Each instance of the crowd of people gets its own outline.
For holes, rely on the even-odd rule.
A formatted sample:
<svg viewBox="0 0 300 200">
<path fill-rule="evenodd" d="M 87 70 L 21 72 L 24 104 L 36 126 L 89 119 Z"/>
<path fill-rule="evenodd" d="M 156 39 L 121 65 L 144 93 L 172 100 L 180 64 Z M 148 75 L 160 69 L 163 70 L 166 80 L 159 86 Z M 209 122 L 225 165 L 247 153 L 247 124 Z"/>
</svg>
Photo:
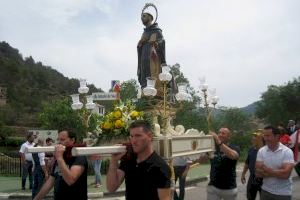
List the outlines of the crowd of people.
<svg viewBox="0 0 300 200">
<path fill-rule="evenodd" d="M 127 152 L 112 155 L 106 179 L 107 190 L 114 193 L 125 180 L 125 195 L 128 200 L 136 199 L 151 200 L 183 200 L 185 195 L 185 182 L 190 165 L 194 162 L 210 162 L 210 178 L 207 188 L 207 200 L 235 200 L 238 196 L 236 167 L 240 154 L 240 150 L 238 146 L 230 142 L 231 132 L 226 126 L 219 129 L 218 133 L 210 132 L 214 139 L 216 147 L 213 157 L 208 154 L 202 155 L 197 161 L 192 161 L 184 157 L 177 157 L 166 162 L 153 149 L 152 143 L 153 135 L 151 126 L 147 121 L 137 120 L 130 125 L 130 144 L 133 152 L 129 156 Z M 258 130 L 252 134 L 252 145 L 249 149 L 241 177 L 241 183 L 247 183 L 247 200 L 253 200 L 259 196 L 263 200 L 292 200 L 292 184 L 291 173 L 298 160 L 299 129 L 291 119 L 286 129 L 281 125 L 276 127 L 270 126 Z M 73 157 L 70 150 L 76 143 L 76 133 L 68 128 L 58 131 L 58 144 L 55 144 L 55 153 L 26 153 L 26 147 L 43 146 L 44 141 L 35 137 L 34 133 L 28 133 L 26 142 L 21 146 L 20 151 L 23 169 L 22 176 L 22 189 L 25 189 L 27 176 L 29 175 L 29 187 L 32 191 L 32 198 L 36 200 L 41 199 L 54 187 L 54 199 L 87 199 L 87 179 L 88 159 L 84 156 Z M 89 156 L 95 171 L 95 187 L 101 187 L 101 157 L 97 155 Z M 46 145 L 54 145 L 51 138 L 46 139 Z M 179 184 L 179 194 L 175 188 L 177 180 Z M 246 176 L 248 169 L 250 174 L 246 182 Z"/>
</svg>

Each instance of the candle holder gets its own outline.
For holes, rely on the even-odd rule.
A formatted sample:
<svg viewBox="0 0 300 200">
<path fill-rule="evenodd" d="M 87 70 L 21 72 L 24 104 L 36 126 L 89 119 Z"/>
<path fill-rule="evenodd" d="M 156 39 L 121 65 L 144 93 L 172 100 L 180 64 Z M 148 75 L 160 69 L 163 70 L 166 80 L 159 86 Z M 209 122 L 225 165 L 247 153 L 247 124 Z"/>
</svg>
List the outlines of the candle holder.
<svg viewBox="0 0 300 200">
<path fill-rule="evenodd" d="M 93 96 L 91 95 L 87 95 L 89 89 L 87 86 L 86 79 L 80 79 L 80 86 L 78 89 L 79 94 L 74 94 L 70 95 L 72 99 L 72 103 L 71 105 L 72 109 L 78 111 L 82 119 L 82 122 L 86 129 L 87 130 L 88 130 L 89 124 L 89 120 L 92 114 L 92 110 L 96 107 L 96 105 L 93 101 Z M 86 137 L 89 137 L 88 132 L 86 132 Z"/>
<path fill-rule="evenodd" d="M 202 92 L 204 103 L 203 103 L 205 111 L 207 124 L 208 128 L 208 131 L 211 131 L 212 129 L 213 112 L 214 112 L 217 102 L 218 104 L 219 98 L 216 94 L 216 89 L 214 88 L 209 90 L 208 87 L 208 83 L 207 85 L 205 77 L 201 77 L 200 79 L 199 77 L 200 85 L 200 89 Z M 208 90 L 210 94 L 209 96 L 208 94 Z M 200 107 L 201 107 L 200 103 L 199 106 Z M 210 106 L 211 104 L 212 106 L 212 107 Z"/>
<path fill-rule="evenodd" d="M 158 98 L 154 99 L 155 95 L 156 97 L 157 91 L 155 88 L 155 78 L 148 77 L 147 80 L 147 86 L 142 90 L 144 95 L 144 96 L 148 97 L 148 104 L 150 104 L 150 112 L 152 113 L 154 122 L 157 123 L 158 119 L 157 121 L 158 116 L 160 116 L 162 120 L 161 125 L 163 135 L 167 134 L 167 130 L 170 123 L 168 123 L 174 115 L 175 117 L 176 110 L 174 106 L 174 102 L 168 100 L 168 97 L 169 91 L 167 87 L 169 82 L 171 81 L 173 77 L 170 71 L 171 67 L 169 65 L 165 65 L 163 66 L 162 67 L 162 71 L 159 75 L 159 79 L 162 84 L 163 90 L 163 99 Z M 191 95 L 187 93 L 187 84 L 185 83 L 178 83 L 177 85 L 178 89 L 178 93 L 174 96 L 178 102 L 186 101 L 190 101 L 192 99 Z M 177 66 L 179 64 L 176 64 L 176 68 Z"/>
</svg>

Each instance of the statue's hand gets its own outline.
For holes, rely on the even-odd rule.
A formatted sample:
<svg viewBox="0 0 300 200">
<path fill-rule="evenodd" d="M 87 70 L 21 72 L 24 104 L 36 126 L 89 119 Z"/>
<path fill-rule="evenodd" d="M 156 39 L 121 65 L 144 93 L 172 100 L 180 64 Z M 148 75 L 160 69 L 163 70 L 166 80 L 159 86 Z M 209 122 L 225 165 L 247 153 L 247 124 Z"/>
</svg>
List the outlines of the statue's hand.
<svg viewBox="0 0 300 200">
<path fill-rule="evenodd" d="M 158 42 L 156 41 L 152 41 L 151 44 L 153 47 L 158 48 Z"/>
</svg>

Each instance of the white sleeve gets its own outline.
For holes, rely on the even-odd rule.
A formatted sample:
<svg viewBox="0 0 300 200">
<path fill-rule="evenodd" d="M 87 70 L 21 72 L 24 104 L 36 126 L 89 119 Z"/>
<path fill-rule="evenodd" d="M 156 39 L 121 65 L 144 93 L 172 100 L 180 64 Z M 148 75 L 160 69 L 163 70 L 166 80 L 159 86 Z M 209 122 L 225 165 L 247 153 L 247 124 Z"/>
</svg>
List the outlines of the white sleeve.
<svg viewBox="0 0 300 200">
<path fill-rule="evenodd" d="M 262 153 L 263 148 L 260 148 L 257 154 L 256 162 L 257 161 L 263 161 L 264 159 Z"/>
<path fill-rule="evenodd" d="M 24 154 L 25 152 L 25 144 L 26 143 L 22 144 L 20 149 L 19 152 Z"/>
<path fill-rule="evenodd" d="M 38 153 L 39 161 L 41 166 L 45 166 L 45 153 L 41 152 L 43 153 Z"/>
<path fill-rule="evenodd" d="M 285 153 L 283 163 L 289 163 L 293 164 L 294 162 L 294 157 L 293 153 L 291 149 L 287 149 L 286 151 L 285 149 L 284 155 Z"/>
</svg>

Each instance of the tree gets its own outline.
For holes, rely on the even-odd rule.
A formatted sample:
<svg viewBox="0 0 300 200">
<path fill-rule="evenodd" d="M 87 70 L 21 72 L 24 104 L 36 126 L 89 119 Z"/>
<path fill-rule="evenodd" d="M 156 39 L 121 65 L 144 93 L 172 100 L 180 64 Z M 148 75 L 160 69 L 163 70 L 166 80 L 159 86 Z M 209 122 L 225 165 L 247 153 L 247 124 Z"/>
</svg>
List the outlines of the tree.
<svg viewBox="0 0 300 200">
<path fill-rule="evenodd" d="M 42 111 L 39 115 L 39 119 L 41 124 L 43 128 L 47 129 L 51 129 L 58 130 L 65 128 L 71 128 L 75 130 L 78 135 L 77 136 L 79 140 L 80 140 L 85 137 L 86 129 L 79 114 L 76 111 L 72 110 L 71 105 L 70 99 L 66 98 L 65 98 L 61 100 L 57 100 L 52 103 L 45 103 L 43 106 Z"/>
<path fill-rule="evenodd" d="M 124 81 L 121 85 L 120 97 L 123 102 L 126 102 L 126 100 L 130 100 L 138 98 L 137 97 L 137 90 L 136 88 L 138 87 L 137 82 L 135 79 L 131 79 L 127 81 Z"/>
<path fill-rule="evenodd" d="M 244 133 L 248 131 L 249 131 L 250 127 L 249 120 L 250 122 L 249 116 L 246 115 L 241 109 L 237 108 L 223 108 L 218 115 L 218 116 L 215 117 L 215 127 L 221 128 L 219 127 L 225 127 L 229 128 L 232 132 L 241 133 L 243 134 Z"/>
<path fill-rule="evenodd" d="M 256 111 L 256 115 L 260 118 L 262 118 L 268 123 L 275 124 L 284 123 L 291 119 L 299 120 L 300 112 L 300 76 L 292 81 L 290 81 L 285 85 L 281 86 L 277 86 L 273 85 L 269 86 L 267 91 L 262 94 L 261 98 L 262 100 L 258 102 Z"/>
</svg>

